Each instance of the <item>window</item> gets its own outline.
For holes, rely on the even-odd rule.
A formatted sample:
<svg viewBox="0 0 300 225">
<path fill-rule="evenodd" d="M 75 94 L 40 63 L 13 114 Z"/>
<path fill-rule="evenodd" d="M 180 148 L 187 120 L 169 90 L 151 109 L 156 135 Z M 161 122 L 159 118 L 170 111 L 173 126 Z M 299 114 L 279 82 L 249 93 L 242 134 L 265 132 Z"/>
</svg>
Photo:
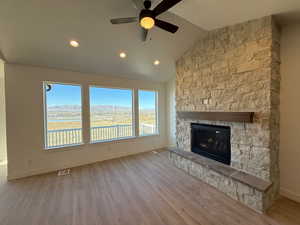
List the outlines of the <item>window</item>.
<svg viewBox="0 0 300 225">
<path fill-rule="evenodd" d="M 131 89 L 124 89 L 89 86 L 89 102 L 85 102 L 90 106 L 90 123 L 88 129 L 91 143 L 122 139 L 136 136 L 136 130 L 141 136 L 154 135 L 159 133 L 157 117 L 158 112 L 157 105 L 158 91 L 140 90 L 135 92 Z M 50 82 L 44 82 L 43 86 L 44 88 L 45 147 L 47 149 L 58 148 L 68 146 L 83 144 L 82 111 L 82 89 L 80 85 L 72 84 L 65 84 Z M 135 115 L 139 119 L 138 124 L 134 122 Z M 135 96 L 138 102 L 134 103 Z M 133 109 L 137 109 L 136 113 Z"/>
<path fill-rule="evenodd" d="M 71 145 L 82 144 L 82 113 L 81 90 L 81 86 L 77 85 L 73 85 L 53 83 L 45 82 L 44 85 L 45 113 L 45 141 L 47 149 L 52 148 Z"/>
<path fill-rule="evenodd" d="M 133 127 L 133 97 L 132 90 L 124 89 L 118 89 L 94 87 L 90 87 L 90 136 L 91 142 L 96 142 L 101 141 L 118 139 L 128 137 L 134 136 Z"/>
<path fill-rule="evenodd" d="M 139 107 L 139 132 L 140 136 L 157 134 L 158 133 L 157 122 L 157 92 L 155 91 L 151 91 L 140 90 L 138 91 Z"/>
</svg>

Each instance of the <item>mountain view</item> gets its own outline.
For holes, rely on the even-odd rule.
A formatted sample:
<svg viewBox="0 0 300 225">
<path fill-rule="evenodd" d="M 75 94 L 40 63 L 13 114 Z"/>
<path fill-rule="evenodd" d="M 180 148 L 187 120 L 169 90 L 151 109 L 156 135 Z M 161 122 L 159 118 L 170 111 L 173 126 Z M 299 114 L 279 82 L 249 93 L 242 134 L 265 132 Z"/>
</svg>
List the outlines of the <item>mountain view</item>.
<svg viewBox="0 0 300 225">
<path fill-rule="evenodd" d="M 98 105 L 96 106 L 91 106 L 91 127 L 102 126 L 108 126 L 118 124 L 132 124 L 132 108 L 130 107 L 117 106 L 107 105 Z M 77 105 L 61 105 L 57 106 L 47 106 L 47 114 L 48 128 L 49 130 L 58 129 L 81 128 L 81 106 Z M 140 111 L 140 121 L 145 124 L 155 124 L 155 109 L 144 109 Z"/>
</svg>

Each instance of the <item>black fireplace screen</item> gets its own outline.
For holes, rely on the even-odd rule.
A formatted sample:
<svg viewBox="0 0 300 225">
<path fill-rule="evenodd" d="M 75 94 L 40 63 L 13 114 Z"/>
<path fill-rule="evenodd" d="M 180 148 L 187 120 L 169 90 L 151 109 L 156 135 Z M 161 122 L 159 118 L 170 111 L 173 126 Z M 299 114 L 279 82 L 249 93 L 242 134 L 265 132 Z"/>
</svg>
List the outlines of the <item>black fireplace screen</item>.
<svg viewBox="0 0 300 225">
<path fill-rule="evenodd" d="M 230 127 L 201 124 L 191 123 L 191 151 L 214 160 L 230 165 L 231 157 L 230 131 Z"/>
</svg>

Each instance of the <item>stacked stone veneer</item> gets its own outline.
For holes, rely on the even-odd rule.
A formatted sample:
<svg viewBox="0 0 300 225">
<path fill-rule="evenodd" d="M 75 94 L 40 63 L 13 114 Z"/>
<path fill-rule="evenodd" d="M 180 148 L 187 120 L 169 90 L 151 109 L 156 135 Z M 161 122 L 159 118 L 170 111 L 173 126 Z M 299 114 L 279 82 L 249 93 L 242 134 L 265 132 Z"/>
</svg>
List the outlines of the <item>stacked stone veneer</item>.
<svg viewBox="0 0 300 225">
<path fill-rule="evenodd" d="M 194 47 L 184 54 L 176 63 L 177 72 L 176 83 L 176 111 L 192 111 L 255 112 L 254 123 L 246 123 L 199 121 L 177 118 L 176 135 L 178 147 L 186 151 L 190 151 L 190 123 L 193 122 L 231 126 L 231 135 L 232 167 L 273 183 L 271 188 L 263 199 L 262 208 L 267 209 L 276 197 L 279 189 L 279 168 L 278 164 L 279 142 L 279 100 L 280 78 L 280 48 L 279 44 L 280 34 L 272 16 L 240 24 L 211 31 L 203 38 L 196 43 Z"/>
<path fill-rule="evenodd" d="M 169 155 L 169 159 L 179 168 L 183 170 L 194 177 L 198 178 L 223 192 L 232 198 L 250 207 L 259 212 L 265 212 L 264 204 L 269 188 L 258 188 L 256 183 L 263 183 L 255 181 L 257 182 L 252 183 L 254 181 L 248 176 L 242 175 L 248 182 L 244 182 L 239 179 L 237 179 L 236 175 L 240 175 L 236 172 L 231 173 L 229 169 L 224 169 L 222 172 L 221 165 L 214 169 L 210 168 L 210 166 L 199 163 L 192 160 L 188 157 L 181 156 L 184 154 L 179 154 L 174 151 L 170 150 Z M 253 184 L 249 185 L 249 183 Z"/>
</svg>

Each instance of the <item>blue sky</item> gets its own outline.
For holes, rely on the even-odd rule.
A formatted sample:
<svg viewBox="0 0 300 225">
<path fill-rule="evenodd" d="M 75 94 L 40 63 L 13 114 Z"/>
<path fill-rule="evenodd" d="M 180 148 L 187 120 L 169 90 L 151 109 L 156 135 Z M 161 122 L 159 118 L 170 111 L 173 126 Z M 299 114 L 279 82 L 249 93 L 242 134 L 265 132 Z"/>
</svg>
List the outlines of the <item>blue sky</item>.
<svg viewBox="0 0 300 225">
<path fill-rule="evenodd" d="M 124 107 L 130 107 L 132 102 L 132 92 L 129 90 L 124 90 L 114 89 L 102 88 L 90 87 L 90 103 L 92 106 L 97 105 L 116 105 Z M 47 98 L 47 106 L 68 105 L 80 105 L 81 99 L 81 86 L 70 85 L 52 84 L 52 88 L 50 92 L 46 92 Z M 154 108 L 155 104 L 155 93 L 150 91 L 139 91 L 139 100 L 141 108 L 146 109 L 150 108 Z"/>
</svg>

